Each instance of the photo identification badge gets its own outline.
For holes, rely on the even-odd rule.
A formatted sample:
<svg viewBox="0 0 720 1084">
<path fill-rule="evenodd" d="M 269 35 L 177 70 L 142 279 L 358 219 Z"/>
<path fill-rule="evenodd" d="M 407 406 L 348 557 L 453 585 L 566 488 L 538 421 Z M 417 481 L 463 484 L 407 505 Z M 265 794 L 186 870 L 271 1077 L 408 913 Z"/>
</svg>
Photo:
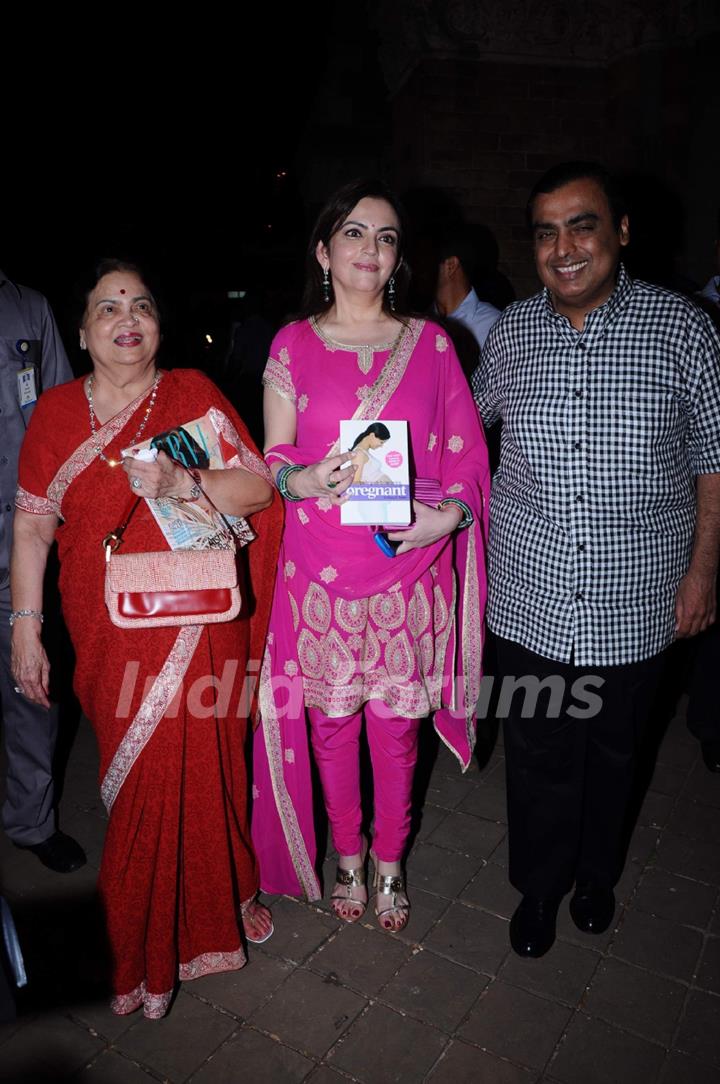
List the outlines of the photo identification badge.
<svg viewBox="0 0 720 1084">
<path fill-rule="evenodd" d="M 17 372 L 18 392 L 18 400 L 21 407 L 26 407 L 33 404 L 37 401 L 36 372 L 35 366 L 29 366 Z"/>
</svg>

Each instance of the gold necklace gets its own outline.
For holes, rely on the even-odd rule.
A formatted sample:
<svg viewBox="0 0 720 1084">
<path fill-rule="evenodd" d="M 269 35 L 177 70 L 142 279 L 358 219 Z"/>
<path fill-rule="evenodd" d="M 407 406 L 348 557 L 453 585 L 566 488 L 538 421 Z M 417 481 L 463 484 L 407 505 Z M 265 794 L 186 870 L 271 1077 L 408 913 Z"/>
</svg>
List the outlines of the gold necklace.
<svg viewBox="0 0 720 1084">
<path fill-rule="evenodd" d="M 136 444 L 145 429 L 146 425 L 155 403 L 159 383 L 163 374 L 158 371 L 152 385 L 150 400 L 141 423 L 130 444 Z M 87 388 L 91 434 L 93 438 L 97 436 L 93 396 L 94 373 L 88 377 Z M 96 445 L 94 449 L 98 456 L 112 468 L 120 465 L 121 461 L 106 457 L 100 446 Z"/>
</svg>

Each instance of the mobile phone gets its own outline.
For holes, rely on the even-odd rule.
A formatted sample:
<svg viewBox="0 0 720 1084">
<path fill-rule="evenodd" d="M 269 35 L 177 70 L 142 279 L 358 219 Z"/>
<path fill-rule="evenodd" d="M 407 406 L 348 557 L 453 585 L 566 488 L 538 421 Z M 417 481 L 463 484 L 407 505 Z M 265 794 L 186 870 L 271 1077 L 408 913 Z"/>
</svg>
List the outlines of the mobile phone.
<svg viewBox="0 0 720 1084">
<path fill-rule="evenodd" d="M 374 532 L 374 538 L 375 542 L 381 551 L 388 557 L 392 558 L 396 556 L 397 549 L 401 545 L 401 541 L 393 541 L 388 538 L 387 532 L 383 531 Z"/>
</svg>

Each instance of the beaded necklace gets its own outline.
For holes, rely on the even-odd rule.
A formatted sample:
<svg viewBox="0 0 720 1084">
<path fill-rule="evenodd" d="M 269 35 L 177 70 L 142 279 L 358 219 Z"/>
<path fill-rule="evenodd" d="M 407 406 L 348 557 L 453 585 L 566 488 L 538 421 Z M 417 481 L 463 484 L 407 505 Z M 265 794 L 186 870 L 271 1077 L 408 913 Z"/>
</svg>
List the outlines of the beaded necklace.
<svg viewBox="0 0 720 1084">
<path fill-rule="evenodd" d="M 156 400 L 158 387 L 163 373 L 158 372 L 153 383 L 149 402 L 140 425 L 131 442 L 132 445 L 136 444 L 144 431 Z M 90 374 L 87 384 L 87 394 L 89 409 L 91 435 L 96 438 L 97 434 L 93 395 L 94 374 Z M 94 449 L 98 456 L 112 468 L 120 465 L 121 460 L 115 460 L 107 457 L 97 444 Z"/>
</svg>

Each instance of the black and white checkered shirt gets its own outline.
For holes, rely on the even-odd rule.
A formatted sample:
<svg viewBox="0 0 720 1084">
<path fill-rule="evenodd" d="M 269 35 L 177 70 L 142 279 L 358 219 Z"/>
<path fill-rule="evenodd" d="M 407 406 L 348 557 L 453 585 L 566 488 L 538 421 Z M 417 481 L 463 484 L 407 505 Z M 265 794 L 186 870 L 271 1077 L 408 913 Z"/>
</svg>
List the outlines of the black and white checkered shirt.
<svg viewBox="0 0 720 1084">
<path fill-rule="evenodd" d="M 720 339 L 708 318 L 692 302 L 670 292 L 629 278 L 621 267 L 616 289 L 606 303 L 586 317 L 583 332 L 575 331 L 567 318 L 555 312 L 547 291 L 509 307 L 491 330 L 473 380 L 473 392 L 486 425 L 502 418 L 501 456 L 490 504 L 488 624 L 494 632 L 544 656 L 581 665 L 612 665 L 642 660 L 664 649 L 673 639 L 675 594 L 690 559 L 695 519 L 695 475 L 720 472 Z"/>
</svg>

